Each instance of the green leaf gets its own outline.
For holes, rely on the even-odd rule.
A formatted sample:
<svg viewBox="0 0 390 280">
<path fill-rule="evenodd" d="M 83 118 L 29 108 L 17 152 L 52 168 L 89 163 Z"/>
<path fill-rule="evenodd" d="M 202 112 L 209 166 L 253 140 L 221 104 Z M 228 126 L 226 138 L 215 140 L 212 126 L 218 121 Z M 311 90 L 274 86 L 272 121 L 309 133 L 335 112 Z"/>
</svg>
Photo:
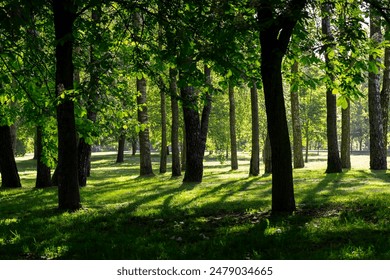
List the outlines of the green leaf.
<svg viewBox="0 0 390 280">
<path fill-rule="evenodd" d="M 333 59 L 335 56 L 335 51 L 332 49 L 330 49 L 328 53 L 328 57 L 329 59 Z"/>
<path fill-rule="evenodd" d="M 337 106 L 341 106 L 343 108 L 341 109 L 346 109 L 348 108 L 348 104 L 347 100 L 344 96 L 340 96 L 337 100 Z"/>
<path fill-rule="evenodd" d="M 368 68 L 368 70 L 370 73 L 379 74 L 379 70 L 375 62 L 371 61 L 369 61 Z"/>
</svg>

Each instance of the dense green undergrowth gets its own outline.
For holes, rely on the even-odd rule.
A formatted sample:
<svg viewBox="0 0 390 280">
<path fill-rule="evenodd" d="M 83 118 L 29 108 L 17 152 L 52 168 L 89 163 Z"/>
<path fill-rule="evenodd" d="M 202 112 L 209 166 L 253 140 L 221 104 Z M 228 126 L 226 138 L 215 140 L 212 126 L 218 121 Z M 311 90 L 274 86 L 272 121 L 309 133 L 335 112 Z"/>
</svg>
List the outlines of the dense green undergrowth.
<svg viewBox="0 0 390 280">
<path fill-rule="evenodd" d="M 0 259 L 390 259 L 390 176 L 385 171 L 373 172 L 367 169 L 353 169 L 340 174 L 324 174 L 324 168 L 310 167 L 294 171 L 297 212 L 288 216 L 271 216 L 271 176 L 248 177 L 249 164 L 248 157 L 241 157 L 239 171 L 230 171 L 229 164 L 220 164 L 215 158 L 208 158 L 205 164 L 204 181 L 200 184 L 183 184 L 181 178 L 171 178 L 169 173 L 145 178 L 138 177 L 138 157 L 127 156 L 125 164 L 114 164 L 114 155 L 96 153 L 93 157 L 92 174 L 88 186 L 81 189 L 83 209 L 74 213 L 61 212 L 57 210 L 57 189 L 51 188 L 38 190 L 33 188 L 35 176 L 34 169 L 35 163 L 31 160 L 19 160 L 18 164 L 23 185 L 22 189 L 0 189 Z M 156 156 L 154 166 L 158 168 Z"/>
</svg>

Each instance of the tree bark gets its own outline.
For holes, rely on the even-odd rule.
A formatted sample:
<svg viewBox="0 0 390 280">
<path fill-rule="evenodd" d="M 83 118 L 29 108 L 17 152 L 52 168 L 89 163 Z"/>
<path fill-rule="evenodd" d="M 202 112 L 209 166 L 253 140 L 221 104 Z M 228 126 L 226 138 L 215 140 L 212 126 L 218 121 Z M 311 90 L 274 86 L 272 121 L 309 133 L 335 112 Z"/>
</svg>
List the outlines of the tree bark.
<svg viewBox="0 0 390 280">
<path fill-rule="evenodd" d="M 388 142 L 387 138 L 388 128 L 388 112 L 389 108 L 390 90 L 390 47 L 386 47 L 385 49 L 384 64 L 385 66 L 383 74 L 383 84 L 381 94 L 381 104 L 383 124 L 384 146 L 386 154 L 387 156 Z M 387 24 L 386 27 L 386 40 L 390 41 L 390 28 Z"/>
<path fill-rule="evenodd" d="M 187 149 L 186 138 L 185 125 L 184 125 L 182 130 L 183 134 L 183 140 L 181 146 L 182 146 L 181 157 L 181 170 L 184 171 L 186 170 L 187 154 Z"/>
<path fill-rule="evenodd" d="M 2 125 L 4 126 L 0 126 L 0 169 L 2 181 L 2 188 L 21 188 L 20 178 L 18 172 L 12 147 L 12 143 L 10 126 L 6 125 Z"/>
<path fill-rule="evenodd" d="M 304 168 L 304 163 L 302 145 L 302 133 L 300 120 L 299 103 L 299 98 L 298 91 L 290 90 L 291 104 L 292 126 L 293 132 L 293 156 L 294 168 Z M 295 62 L 292 67 L 291 71 L 293 76 L 293 80 L 292 85 L 298 81 L 296 77 L 298 73 L 298 62 Z M 296 87 L 291 86 L 292 89 Z"/>
<path fill-rule="evenodd" d="M 251 155 L 249 175 L 252 176 L 258 176 L 260 171 L 260 157 L 259 134 L 259 121 L 258 96 L 257 87 L 255 82 L 253 82 L 253 85 L 250 90 L 251 92 L 251 101 L 252 135 L 252 142 Z"/>
<path fill-rule="evenodd" d="M 170 81 L 170 87 L 171 105 L 172 117 L 171 134 L 172 156 L 172 177 L 181 176 L 180 156 L 179 141 L 179 110 L 177 98 L 177 82 L 176 84 L 177 71 L 174 69 L 170 69 L 169 73 Z"/>
<path fill-rule="evenodd" d="M 131 138 L 132 154 L 134 156 L 136 155 L 137 147 L 137 137 L 133 136 Z"/>
<path fill-rule="evenodd" d="M 14 124 L 13 123 L 10 127 L 11 139 L 12 146 L 12 150 L 15 156 L 16 156 L 16 151 L 17 153 L 16 149 L 17 143 L 17 126 Z"/>
<path fill-rule="evenodd" d="M 166 109 L 166 100 L 165 91 L 162 89 L 160 89 L 160 101 L 161 125 L 161 141 L 160 162 L 160 173 L 162 174 L 166 173 L 167 165 L 167 130 Z"/>
<path fill-rule="evenodd" d="M 346 109 L 342 109 L 342 129 L 341 150 L 341 160 L 342 168 L 350 169 L 351 167 L 351 160 L 350 156 L 351 152 L 351 142 L 350 115 L 350 101 L 348 98 L 347 103 L 348 101 L 348 106 Z"/>
<path fill-rule="evenodd" d="M 229 83 L 229 111 L 230 133 L 230 141 L 231 163 L 231 169 L 233 170 L 237 170 L 238 168 L 237 150 L 236 129 L 236 118 L 235 105 L 234 90 L 234 86 L 231 80 Z"/>
<path fill-rule="evenodd" d="M 78 163 L 76 133 L 74 111 L 74 104 L 72 99 L 68 96 L 72 94 L 73 86 L 73 77 L 74 71 L 72 55 L 73 49 L 73 24 L 76 17 L 76 8 L 73 1 L 68 0 L 52 2 L 54 17 L 55 36 L 57 44 L 55 48 L 56 64 L 56 95 L 60 97 L 61 101 L 57 108 L 58 138 L 58 194 L 59 208 L 62 210 L 68 210 L 72 211 L 81 208 L 78 178 Z"/>
<path fill-rule="evenodd" d="M 271 174 L 272 172 L 272 156 L 271 145 L 270 140 L 268 132 L 267 134 L 263 152 L 263 160 L 265 167 L 264 173 L 267 174 Z"/>
<path fill-rule="evenodd" d="M 124 133 L 121 133 L 119 137 L 118 143 L 118 147 L 116 163 L 123 163 L 124 161 L 124 150 L 126 137 Z"/>
<path fill-rule="evenodd" d="M 50 187 L 52 186 L 51 179 L 51 170 L 43 161 L 43 147 L 44 149 L 43 140 L 43 127 L 38 125 L 36 129 L 37 154 L 37 172 L 35 188 L 43 188 Z"/>
<path fill-rule="evenodd" d="M 138 121 L 142 127 L 142 128 L 139 132 L 140 158 L 140 175 L 143 176 L 153 175 L 150 146 L 148 120 L 148 115 L 146 103 L 147 98 L 146 83 L 146 78 L 137 79 L 137 88 L 138 94 L 137 98 L 138 110 Z"/>
<path fill-rule="evenodd" d="M 326 94 L 327 112 L 327 135 L 328 151 L 327 166 L 326 173 L 338 173 L 342 172 L 342 167 L 339 152 L 338 146 L 337 129 L 337 111 L 336 96 L 332 92 L 332 88 L 327 84 Z M 329 49 L 329 45 L 334 39 L 331 32 L 330 20 L 329 16 L 330 12 L 330 4 L 324 4 L 323 8 L 325 15 L 322 20 L 322 32 L 326 38 L 325 44 Z M 332 68 L 331 62 L 329 58 L 328 51 L 325 54 L 325 61 L 327 69 L 331 70 Z M 333 75 L 330 70 L 327 74 L 333 82 L 334 79 Z"/>
<path fill-rule="evenodd" d="M 96 105 L 99 100 L 98 92 L 99 82 L 99 72 L 96 66 L 95 50 L 92 44 L 90 47 L 90 63 L 91 67 L 90 74 L 90 80 L 88 90 L 89 94 L 87 102 L 87 119 L 91 121 L 94 124 L 97 118 Z M 78 168 L 79 184 L 81 188 L 87 185 L 87 179 L 90 175 L 91 165 L 91 145 L 86 142 L 84 138 L 80 138 L 78 146 Z M 100 12 L 92 11 L 92 19 L 95 24 L 99 24 L 100 18 Z M 97 36 L 97 40 L 101 36 Z"/>
<path fill-rule="evenodd" d="M 272 213 L 284 212 L 291 213 L 296 209 L 294 196 L 292 166 L 292 156 L 284 100 L 282 74 L 282 59 L 286 53 L 292 32 L 306 4 L 306 0 L 292 0 L 280 14 L 276 14 L 276 8 L 272 2 L 266 1 L 265 3 L 261 2 L 257 8 L 257 14 L 259 23 L 261 51 L 261 72 L 264 90 L 265 102 L 267 117 L 268 131 L 270 139 L 272 156 Z"/>
<path fill-rule="evenodd" d="M 380 74 L 369 72 L 369 92 L 368 94 L 369 110 L 370 138 L 370 168 L 374 170 L 387 170 L 387 162 L 384 136 L 380 90 Z M 380 17 L 371 13 L 370 18 L 370 38 L 378 44 L 381 42 L 381 28 Z M 371 63 L 377 64 L 380 60 L 380 58 L 375 59 L 371 54 L 369 58 Z"/>
<path fill-rule="evenodd" d="M 185 124 L 186 146 L 186 167 L 183 182 L 202 182 L 203 174 L 203 161 L 206 144 L 209 118 L 211 110 L 211 94 L 207 91 L 201 117 L 196 109 L 196 105 L 198 100 L 198 96 L 192 86 L 187 86 L 181 89 L 181 96 L 185 103 L 183 110 Z M 206 80 L 206 84 L 211 86 L 211 71 L 206 65 L 204 69 Z"/>
</svg>

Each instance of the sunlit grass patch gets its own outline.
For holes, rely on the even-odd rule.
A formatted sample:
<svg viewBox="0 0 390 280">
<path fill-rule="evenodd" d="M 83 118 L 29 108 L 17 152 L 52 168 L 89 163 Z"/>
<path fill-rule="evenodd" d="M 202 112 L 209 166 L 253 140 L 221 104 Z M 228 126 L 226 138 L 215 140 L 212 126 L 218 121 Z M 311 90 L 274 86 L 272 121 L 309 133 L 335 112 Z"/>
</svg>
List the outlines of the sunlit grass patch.
<svg viewBox="0 0 390 280">
<path fill-rule="evenodd" d="M 297 211 L 290 216 L 275 216 L 270 214 L 271 205 L 272 175 L 248 177 L 249 155 L 240 153 L 240 170 L 231 171 L 229 162 L 221 163 L 211 156 L 206 157 L 203 183 L 182 183 L 182 177 L 172 178 L 169 173 L 163 174 L 158 173 L 158 155 L 153 155 L 155 177 L 140 178 L 138 156 L 126 155 L 125 163 L 115 164 L 115 153 L 98 153 L 93 155 L 92 170 L 87 186 L 80 189 L 83 208 L 75 213 L 57 211 L 57 191 L 56 187 L 34 190 L 35 162 L 28 158 L 17 159 L 23 188 L 15 190 L 0 189 L 0 258 L 7 259 L 390 259 L 390 175 L 384 171 L 369 171 L 360 166 L 339 174 L 324 174 L 326 163 L 322 154 L 303 169 L 294 170 L 295 192 Z"/>
</svg>

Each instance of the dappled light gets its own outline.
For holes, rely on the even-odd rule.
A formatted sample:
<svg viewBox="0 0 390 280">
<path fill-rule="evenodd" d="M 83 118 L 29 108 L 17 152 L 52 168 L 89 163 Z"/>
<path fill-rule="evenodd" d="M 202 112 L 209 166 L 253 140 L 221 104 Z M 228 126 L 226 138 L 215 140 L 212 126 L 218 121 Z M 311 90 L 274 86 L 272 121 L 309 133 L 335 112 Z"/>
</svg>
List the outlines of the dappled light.
<svg viewBox="0 0 390 280">
<path fill-rule="evenodd" d="M 205 180 L 201 183 L 183 183 L 180 178 L 173 179 L 167 174 L 140 179 L 134 167 L 136 158 L 126 158 L 127 164 L 112 165 L 111 174 L 103 172 L 115 159 L 115 154 L 97 154 L 92 156 L 92 173 L 87 187 L 81 189 L 83 208 L 74 213 L 61 212 L 56 209 L 56 187 L 36 190 L 29 181 L 29 174 L 21 175 L 25 188 L 14 190 L 1 190 L 0 252 L 3 259 L 219 259 L 368 259 L 389 258 L 390 214 L 388 206 L 390 191 L 387 186 L 390 181 L 387 172 L 374 172 L 356 169 L 340 174 L 324 174 L 324 169 L 313 169 L 309 167 L 295 171 L 297 210 L 293 215 L 281 216 L 271 214 L 271 176 L 261 177 L 249 177 L 244 167 L 234 172 L 220 173 L 215 170 L 229 170 L 228 164 L 211 161 L 205 166 Z M 33 162 L 28 159 L 21 159 L 17 162 L 26 167 Z M 248 155 L 241 154 L 240 160 L 248 163 Z"/>
</svg>

